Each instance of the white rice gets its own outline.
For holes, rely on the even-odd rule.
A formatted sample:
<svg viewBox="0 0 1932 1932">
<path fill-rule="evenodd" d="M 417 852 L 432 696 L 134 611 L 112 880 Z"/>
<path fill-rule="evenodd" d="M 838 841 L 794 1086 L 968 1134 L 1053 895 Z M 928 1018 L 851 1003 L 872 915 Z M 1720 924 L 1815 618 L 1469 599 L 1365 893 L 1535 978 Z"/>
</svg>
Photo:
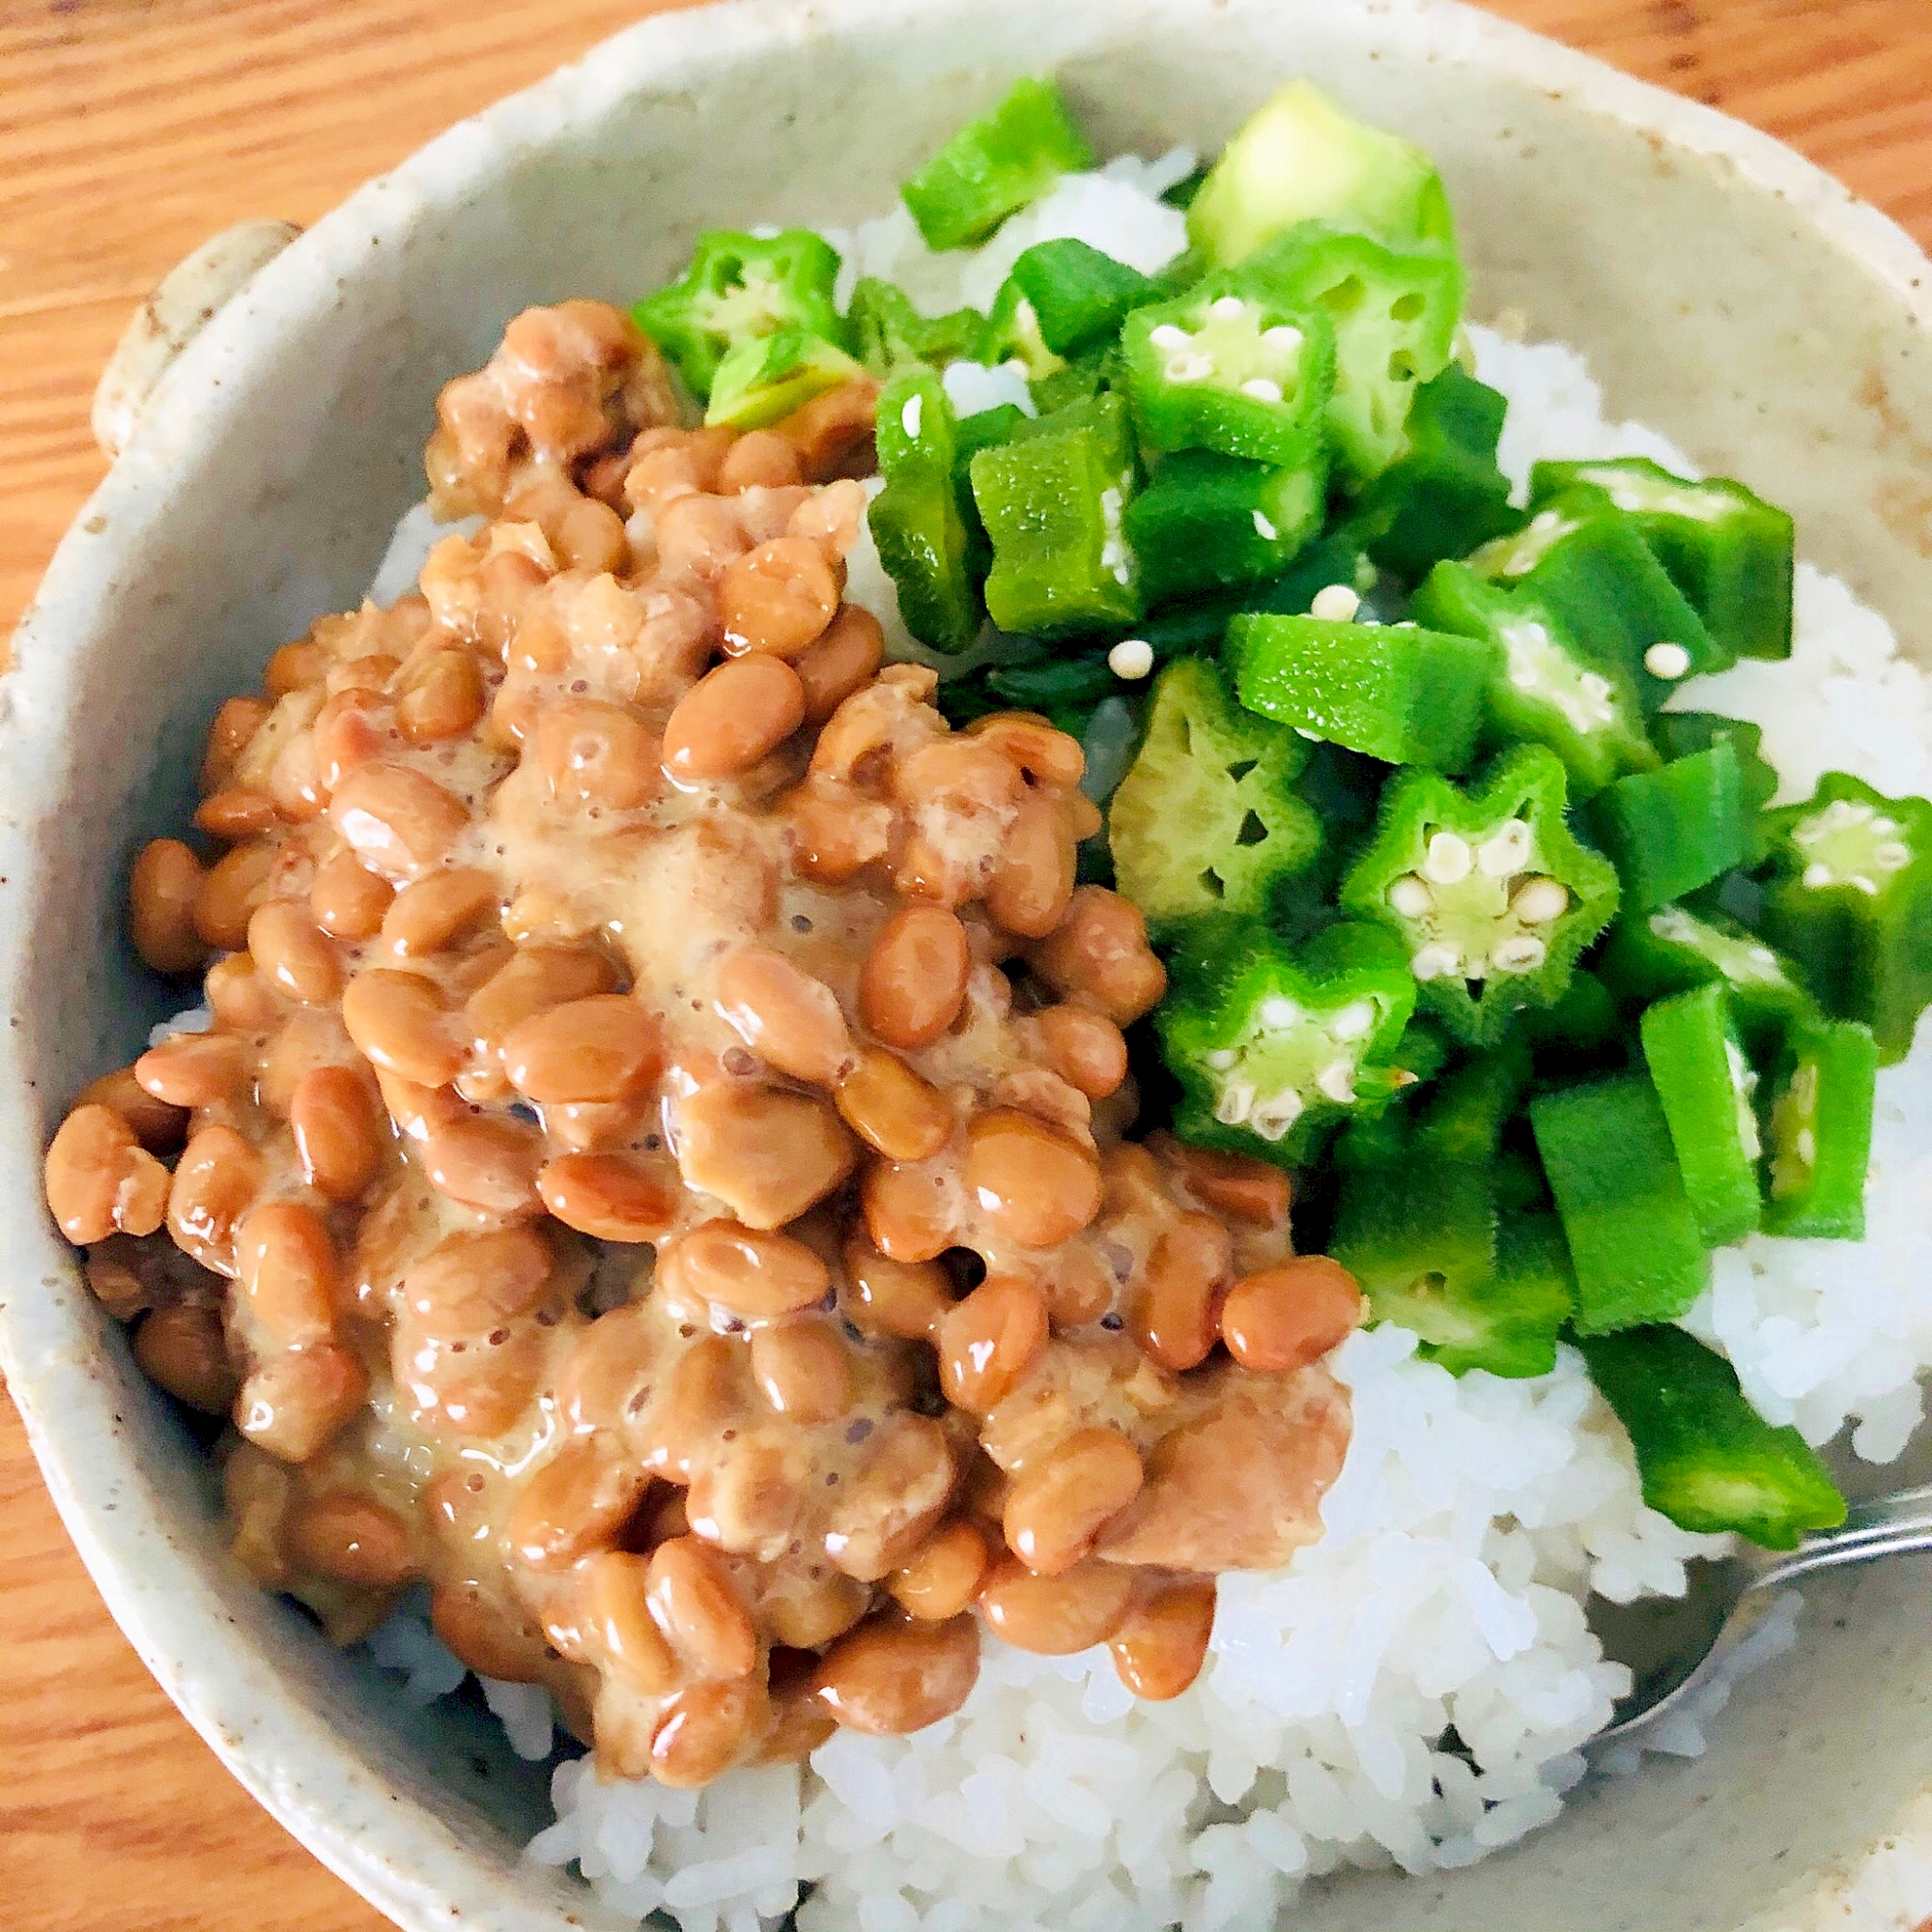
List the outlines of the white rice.
<svg viewBox="0 0 1932 1932">
<path fill-rule="evenodd" d="M 1682 1596 L 1686 1563 L 1728 1546 L 1682 1531 L 1643 1505 L 1627 1439 L 1570 1350 L 1539 1380 L 1457 1378 L 1417 1359 L 1412 1335 L 1388 1326 L 1352 1336 L 1333 1360 L 1353 1394 L 1354 1432 L 1342 1475 L 1323 1505 L 1324 1538 L 1279 1574 L 1224 1577 L 1209 1662 L 1195 1688 L 1165 1706 L 1132 1702 L 1104 1652 L 1049 1661 L 989 1642 L 980 1684 L 958 1716 L 906 1740 L 836 1735 L 809 1766 L 739 1773 L 699 1793 L 599 1780 L 582 1756 L 558 1765 L 552 1782 L 557 1819 L 528 1849 L 542 1864 L 575 1863 L 611 1909 L 638 1918 L 662 1908 L 687 1932 L 751 1932 L 798 1901 L 803 1932 L 1196 1932 L 1267 1923 L 1307 1878 L 1347 1865 L 1436 1869 L 1464 1865 L 1549 1821 L 1584 1769 L 1579 1749 L 1630 1684 L 1585 1623 L 1585 1597 Z M 1854 1452 L 1878 1463 L 1900 1455 L 1922 1413 L 1918 1380 L 1932 1351 L 1932 1027 L 1906 1063 L 1881 1074 L 1866 1241 L 1831 1244 L 1754 1237 L 1717 1256 L 1712 1286 L 1684 1324 L 1729 1354 L 1757 1407 L 1821 1444 L 1851 1424 Z M 1925 679 L 1841 583 L 1801 565 L 1793 659 L 1689 682 L 1672 703 L 1754 720 L 1789 796 L 1804 797 L 1823 769 L 1849 769 L 1890 792 L 1932 792 L 1932 717 Z M 1019 249 L 1050 235 L 1074 235 L 1151 270 L 1183 245 L 1183 225 L 1151 196 L 1193 165 L 1180 151 L 1065 181 L 975 256 L 926 252 L 902 209 L 835 239 L 846 270 L 896 279 L 929 311 L 988 302 Z M 1479 374 L 1512 400 L 1499 460 L 1520 488 L 1536 458 L 1642 454 L 1690 474 L 1684 454 L 1642 426 L 1605 421 L 1600 390 L 1574 351 L 1471 328 Z M 1714 1688 L 1647 1747 L 1693 1755 L 1740 1673 L 1797 1641 L 1797 1597 L 1782 1602 Z M 440 1695 L 461 1666 L 408 1614 L 371 1640 L 378 1662 L 409 1674 L 407 1695 Z M 550 1739 L 540 1692 L 492 1684 L 485 1692 L 526 1755 Z M 892 585 L 864 546 L 847 588 L 902 639 Z M 407 588 L 430 533 L 413 511 L 383 569 L 382 593 Z M 955 372 L 948 383 L 962 410 L 1007 399 L 1001 374 Z M 1463 1750 L 1436 1747 L 1451 1725 Z"/>
</svg>

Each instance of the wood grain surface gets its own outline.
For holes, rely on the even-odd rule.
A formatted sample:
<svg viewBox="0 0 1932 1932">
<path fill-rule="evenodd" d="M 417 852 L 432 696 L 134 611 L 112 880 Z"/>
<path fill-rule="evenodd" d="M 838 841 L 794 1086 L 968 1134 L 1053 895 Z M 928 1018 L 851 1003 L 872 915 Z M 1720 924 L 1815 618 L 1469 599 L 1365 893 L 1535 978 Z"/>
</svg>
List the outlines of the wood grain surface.
<svg viewBox="0 0 1932 1932">
<path fill-rule="evenodd" d="M 9 636 L 56 541 L 103 469 L 86 426 L 93 381 L 130 311 L 175 260 L 218 228 L 254 214 L 308 221 L 452 121 L 523 85 L 648 10 L 642 0 L 0 0 L 0 639 Z M 168 1704 L 107 1618 L 45 1497 L 13 1409 L 0 1406 L 0 1918 L 20 1932 L 377 1932 L 383 1921 L 255 1808 Z M 1495 10 L 1752 122 L 1794 144 L 1932 242 L 1932 6 L 1925 0 L 1492 0 Z"/>
</svg>

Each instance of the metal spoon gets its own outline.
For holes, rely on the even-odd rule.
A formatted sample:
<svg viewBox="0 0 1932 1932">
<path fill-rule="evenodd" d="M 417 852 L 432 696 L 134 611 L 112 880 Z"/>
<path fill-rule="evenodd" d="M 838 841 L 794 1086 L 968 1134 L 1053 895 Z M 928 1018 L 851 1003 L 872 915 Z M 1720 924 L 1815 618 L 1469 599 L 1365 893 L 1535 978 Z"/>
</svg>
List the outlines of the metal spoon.
<svg viewBox="0 0 1932 1932">
<path fill-rule="evenodd" d="M 1641 1673 L 1631 1694 L 1619 1702 L 1611 1721 L 1589 1742 L 1592 1752 L 1612 1744 L 1640 1743 L 1670 1715 L 1681 1712 L 1758 1627 L 1771 1608 L 1778 1587 L 1809 1574 L 1888 1555 L 1932 1549 L 1932 1487 L 1921 1487 L 1855 1504 L 1840 1528 L 1805 1539 L 1796 1549 L 1780 1553 L 1744 1544 L 1736 1556 L 1709 1568 L 1707 1588 L 1696 1593 L 1707 1617 L 1704 1648 L 1682 1647 L 1668 1664 Z"/>
</svg>

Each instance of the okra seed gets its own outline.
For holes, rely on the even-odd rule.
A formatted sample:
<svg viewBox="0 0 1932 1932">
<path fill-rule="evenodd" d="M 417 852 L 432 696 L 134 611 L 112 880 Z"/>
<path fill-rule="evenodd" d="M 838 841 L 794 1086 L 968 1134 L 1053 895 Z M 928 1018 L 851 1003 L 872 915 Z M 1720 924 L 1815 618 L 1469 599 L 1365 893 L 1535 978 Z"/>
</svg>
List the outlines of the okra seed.
<svg viewBox="0 0 1932 1932">
<path fill-rule="evenodd" d="M 1170 382 L 1183 384 L 1201 381 L 1214 373 L 1214 362 L 1212 356 L 1203 354 L 1177 356 L 1166 364 L 1164 374 Z"/>
<path fill-rule="evenodd" d="M 1283 398 L 1282 385 L 1269 378 L 1258 377 L 1246 380 L 1240 385 L 1241 393 L 1249 398 L 1270 404 L 1279 404 Z"/>
<path fill-rule="evenodd" d="M 1434 908 L 1434 895 L 1426 882 L 1415 874 L 1406 874 L 1395 880 L 1388 888 L 1386 894 L 1387 902 L 1394 911 L 1405 918 L 1416 919 L 1424 916 Z"/>
<path fill-rule="evenodd" d="M 1871 826 L 1873 833 L 1883 838 L 1891 838 L 1901 830 L 1896 821 L 1889 817 L 1882 816 L 1873 818 Z"/>
<path fill-rule="evenodd" d="M 1325 1096 L 1340 1103 L 1350 1103 L 1355 1099 L 1354 1069 L 1350 1062 L 1346 1059 L 1338 1059 L 1325 1067 L 1318 1077 L 1317 1086 Z"/>
<path fill-rule="evenodd" d="M 1211 1052 L 1207 1056 L 1207 1063 L 1210 1069 L 1217 1071 L 1225 1071 L 1231 1069 L 1236 1063 L 1237 1057 L 1234 1051 L 1224 1049 Z"/>
<path fill-rule="evenodd" d="M 1647 670 L 1655 677 L 1667 681 L 1675 681 L 1685 676 L 1690 668 L 1690 654 L 1684 646 L 1672 641 L 1661 640 L 1652 644 L 1644 653 L 1643 662 Z"/>
<path fill-rule="evenodd" d="M 1586 696 L 1600 703 L 1608 699 L 1612 693 L 1612 687 L 1607 679 L 1595 672 L 1583 672 L 1578 680 L 1578 687 Z"/>
<path fill-rule="evenodd" d="M 1497 944 L 1491 956 L 1491 963 L 1499 973 L 1520 974 L 1534 971 L 1544 963 L 1548 955 L 1548 948 L 1543 940 L 1532 935 L 1524 934 L 1505 939 Z"/>
<path fill-rule="evenodd" d="M 903 432 L 908 439 L 916 439 L 920 436 L 923 418 L 923 396 L 916 393 L 908 398 L 901 411 L 900 421 Z"/>
<path fill-rule="evenodd" d="M 1486 877 L 1505 878 L 1525 868 L 1531 854 L 1533 839 L 1531 829 L 1525 821 L 1512 818 L 1479 847 L 1476 857 L 1478 867 Z"/>
<path fill-rule="evenodd" d="M 1305 1104 L 1297 1094 L 1290 1090 L 1250 1110 L 1247 1123 L 1263 1138 L 1271 1142 L 1280 1140 L 1295 1123 L 1305 1110 Z"/>
<path fill-rule="evenodd" d="M 1875 881 L 1863 875 L 1853 875 L 1849 882 L 1858 890 L 1869 896 L 1877 897 L 1878 888 Z"/>
<path fill-rule="evenodd" d="M 1235 321 L 1242 319 L 1246 313 L 1246 306 L 1239 297 L 1229 295 L 1217 298 L 1210 304 L 1208 312 L 1215 319 L 1225 321 Z"/>
<path fill-rule="evenodd" d="M 1815 1135 L 1810 1128 L 1801 1128 L 1795 1137 L 1795 1151 L 1800 1162 L 1808 1167 L 1815 1164 L 1816 1147 Z"/>
<path fill-rule="evenodd" d="M 1343 623 L 1354 621 L 1361 608 L 1361 598 L 1350 585 L 1337 582 L 1326 585 L 1317 592 L 1311 604 L 1310 614 L 1320 621 Z"/>
<path fill-rule="evenodd" d="M 1248 1118 L 1256 1097 L 1256 1090 L 1251 1083 L 1230 1081 L 1223 1088 L 1215 1109 L 1215 1118 L 1218 1122 L 1228 1125 L 1238 1125 Z"/>
<path fill-rule="evenodd" d="M 1117 643 L 1108 654 L 1109 669 L 1122 680 L 1135 681 L 1146 678 L 1153 668 L 1154 655 L 1151 642 L 1140 639 L 1128 639 Z"/>
<path fill-rule="evenodd" d="M 1339 1041 L 1350 1041 L 1364 1037 L 1372 1028 L 1375 1018 L 1375 1009 L 1371 1002 L 1365 1000 L 1354 1002 L 1341 1009 L 1330 1021 L 1328 1031 Z"/>
<path fill-rule="evenodd" d="M 1293 1002 L 1276 995 L 1264 1001 L 1259 1009 L 1259 1017 L 1264 1025 L 1270 1028 L 1285 1029 L 1297 1023 L 1302 1016 L 1300 1009 Z"/>
<path fill-rule="evenodd" d="M 1439 942 L 1431 942 L 1418 950 L 1412 957 L 1411 964 L 1413 975 L 1420 982 L 1459 975 L 1462 969 L 1462 955 L 1455 947 Z"/>
<path fill-rule="evenodd" d="M 1520 922 L 1526 924 L 1542 924 L 1556 920 L 1569 906 L 1569 892 L 1558 880 L 1539 876 L 1528 881 L 1519 889 L 1511 902 L 1511 908 Z"/>
<path fill-rule="evenodd" d="M 1467 841 L 1452 832 L 1438 832 L 1430 838 L 1422 870 L 1427 880 L 1446 886 L 1460 883 L 1469 875 L 1473 862 L 1473 853 Z"/>
<path fill-rule="evenodd" d="M 1261 339 L 1263 347 L 1274 354 L 1284 356 L 1292 355 L 1299 352 L 1303 341 L 1302 331 L 1291 325 L 1277 325 L 1263 332 Z"/>
<path fill-rule="evenodd" d="M 1266 542 L 1276 541 L 1279 533 L 1276 527 L 1259 508 L 1252 512 L 1253 525 L 1258 534 Z M 1252 390 L 1253 384 L 1245 384 L 1243 389 Z"/>
<path fill-rule="evenodd" d="M 1802 876 L 1803 885 L 1808 889 L 1822 889 L 1831 885 L 1833 877 L 1830 867 L 1824 863 L 1815 861 L 1806 866 Z"/>
<path fill-rule="evenodd" d="M 1879 870 L 1889 872 L 1900 869 L 1910 863 L 1911 855 L 1909 847 L 1902 842 L 1893 840 L 1880 845 L 1873 856 Z M 1875 823 L 1873 830 L 1879 829 Z"/>
<path fill-rule="evenodd" d="M 1151 330 L 1149 340 L 1151 346 L 1164 352 L 1179 350 L 1186 347 L 1192 338 L 1187 331 L 1173 324 L 1162 324 Z"/>
</svg>

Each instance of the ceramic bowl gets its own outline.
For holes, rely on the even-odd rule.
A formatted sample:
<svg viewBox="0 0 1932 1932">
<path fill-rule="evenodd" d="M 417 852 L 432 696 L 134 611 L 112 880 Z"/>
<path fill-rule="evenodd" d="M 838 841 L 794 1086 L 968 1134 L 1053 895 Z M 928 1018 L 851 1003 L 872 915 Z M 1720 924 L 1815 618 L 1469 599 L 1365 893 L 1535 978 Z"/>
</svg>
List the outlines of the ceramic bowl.
<svg viewBox="0 0 1932 1932">
<path fill-rule="evenodd" d="M 225 1563 L 208 1467 L 90 1297 L 41 1208 L 40 1152 L 62 1105 L 89 1076 L 128 1057 L 173 996 L 140 971 L 122 939 L 123 877 L 137 843 L 185 819 L 195 753 L 220 696 L 253 684 L 270 648 L 361 593 L 396 516 L 422 491 L 419 458 L 440 383 L 478 363 L 518 308 L 578 293 L 626 299 L 672 272 L 707 225 L 852 219 L 886 207 L 905 171 L 1019 72 L 1057 69 L 1101 151 L 1215 148 L 1276 83 L 1303 71 L 1438 156 L 1466 239 L 1477 316 L 1519 309 L 1533 333 L 1581 345 L 1618 412 L 1641 417 L 1796 512 L 1804 550 L 1913 634 L 1932 604 L 1932 381 L 1926 260 L 1885 219 L 1770 139 L 1462 6 L 1417 0 L 779 0 L 681 14 L 646 23 L 447 135 L 357 194 L 263 270 L 183 355 L 52 564 L 0 695 L 0 1198 L 8 1203 L 0 1359 L 64 1518 L 112 1611 L 164 1687 L 245 1785 L 313 1851 L 404 1927 L 544 1932 L 614 1925 L 584 1888 L 519 1862 L 519 1844 L 547 1818 L 542 1778 L 462 1715 L 402 1713 L 392 1680 L 339 1655 Z M 1357 1875 L 1308 1899 L 1299 1925 L 1385 1932 L 1909 1926 L 1932 1909 L 1932 1644 L 1923 1564 L 1897 1563 L 1820 1585 L 1800 1647 L 1743 1692 L 1707 1756 L 1581 1797 L 1548 1832 L 1474 1870 L 1421 1880 Z"/>
</svg>

